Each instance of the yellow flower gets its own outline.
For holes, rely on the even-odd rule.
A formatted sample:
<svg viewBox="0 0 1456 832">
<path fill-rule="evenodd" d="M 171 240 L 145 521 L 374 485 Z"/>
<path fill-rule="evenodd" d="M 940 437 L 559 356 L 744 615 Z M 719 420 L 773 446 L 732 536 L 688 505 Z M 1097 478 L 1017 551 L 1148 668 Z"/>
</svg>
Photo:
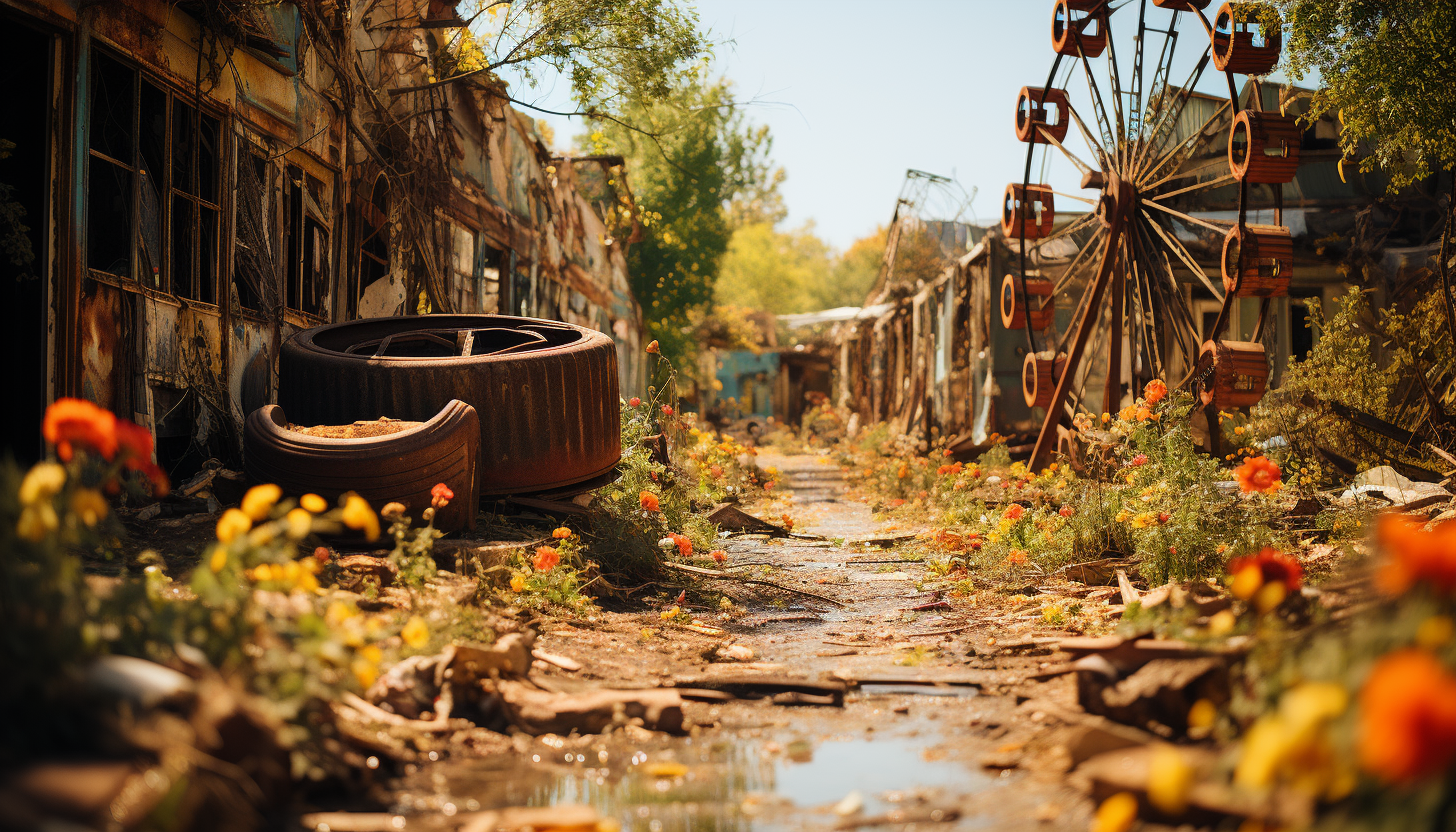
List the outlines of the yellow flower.
<svg viewBox="0 0 1456 832">
<path fill-rule="evenodd" d="M 285 518 L 288 537 L 294 540 L 300 540 L 310 533 L 312 526 L 312 516 L 308 510 L 300 507 L 290 510 Z"/>
<path fill-rule="evenodd" d="M 252 580 L 256 582 L 272 582 L 275 578 L 274 570 L 272 565 L 268 563 L 264 563 L 246 571 L 247 576 Z M 275 577 L 282 579 L 281 573 Z"/>
<path fill-rule="evenodd" d="M 1288 592 L 1286 585 L 1278 581 L 1272 581 L 1263 585 L 1254 596 L 1254 605 L 1260 613 L 1268 613 L 1281 605 L 1287 596 Z"/>
<path fill-rule="evenodd" d="M 277 525 L 273 523 L 266 523 L 258 526 L 249 532 L 248 537 L 249 544 L 256 547 L 264 546 L 273 541 L 277 535 L 278 529 Z"/>
<path fill-rule="evenodd" d="M 1235 574 L 1230 588 L 1235 597 L 1246 601 L 1252 599 L 1258 592 L 1263 585 L 1263 578 L 1261 570 L 1258 565 L 1251 563 L 1242 568 Z"/>
<path fill-rule="evenodd" d="M 359 655 L 367 661 L 376 665 L 381 662 L 383 657 L 381 649 L 376 645 L 371 644 L 364 647 L 359 650 Z"/>
<path fill-rule="evenodd" d="M 1212 728 L 1217 718 L 1217 708 L 1209 699 L 1198 699 L 1190 709 L 1187 719 L 1190 735 L 1196 733 L 1200 736 L 1205 736 Z"/>
<path fill-rule="evenodd" d="M 366 689 L 370 687 L 377 678 L 378 674 L 376 665 L 362 658 L 356 658 L 351 665 L 351 670 L 360 688 Z"/>
<path fill-rule="evenodd" d="M 1180 815 L 1187 809 L 1188 793 L 1194 781 L 1194 769 L 1177 749 L 1167 744 L 1159 744 L 1154 748 L 1149 768 L 1149 777 L 1147 787 L 1147 796 L 1151 804 L 1168 815 Z"/>
<path fill-rule="evenodd" d="M 215 573 L 220 572 L 227 564 L 228 555 L 225 546 L 215 546 L 209 560 L 209 568 Z"/>
<path fill-rule="evenodd" d="M 518 573 L 513 575 L 512 576 L 510 582 L 511 591 L 518 593 L 522 592 L 525 588 L 526 582 L 524 575 Z"/>
<path fill-rule="evenodd" d="M 240 506 L 242 512 L 255 522 L 265 519 L 282 494 L 281 488 L 275 484 L 264 484 L 255 486 L 245 493 Z"/>
<path fill-rule="evenodd" d="M 70 505 L 71 511 L 87 526 L 93 526 L 108 515 L 109 506 L 103 494 L 95 489 L 85 488 L 77 488 L 71 496 Z"/>
<path fill-rule="evenodd" d="M 417 615 L 410 618 L 400 632 L 401 639 L 411 648 L 420 649 L 426 646 L 429 640 L 429 631 L 424 619 Z"/>
<path fill-rule="evenodd" d="M 1097 810 L 1091 827 L 1094 832 L 1125 832 L 1130 829 L 1138 814 L 1138 800 L 1131 792 L 1119 792 L 1104 800 Z"/>
<path fill-rule="evenodd" d="M 216 527 L 216 535 L 218 540 L 224 543 L 230 542 L 240 535 L 249 531 L 252 526 L 252 520 L 247 514 L 238 509 L 227 509 L 219 520 Z"/>
<path fill-rule="evenodd" d="M 364 532 L 368 541 L 375 541 L 380 535 L 380 526 L 378 517 L 369 505 L 367 501 L 358 495 L 352 492 L 345 496 L 346 501 L 342 513 L 342 520 L 347 527 Z"/>
<path fill-rule="evenodd" d="M 1424 649 L 1434 651 L 1439 649 L 1448 644 L 1456 633 L 1456 627 L 1449 616 L 1441 615 L 1435 615 L 1426 619 L 1419 625 L 1415 638 L 1416 644 Z"/>
<path fill-rule="evenodd" d="M 317 494 L 310 493 L 302 496 L 299 502 L 301 507 L 308 511 L 316 514 L 322 513 L 328 509 L 328 504 L 326 500 Z"/>
<path fill-rule="evenodd" d="M 39 502 L 25 507 L 22 512 L 17 525 L 17 532 L 24 538 L 33 542 L 41 542 L 49 532 L 56 530 L 59 526 L 59 518 L 52 504 L 48 502 Z"/>
<path fill-rule="evenodd" d="M 1237 619 L 1233 612 L 1226 609 L 1214 614 L 1209 621 L 1209 635 L 1216 637 L 1221 637 L 1232 632 L 1236 624 Z"/>
<path fill-rule="evenodd" d="M 66 479 L 66 471 L 64 467 L 54 462 L 45 461 L 37 464 L 30 469 L 22 480 L 18 494 L 22 506 L 31 506 L 43 500 L 47 500 L 61 491 Z"/>
<path fill-rule="evenodd" d="M 328 607 L 325 614 L 325 623 L 332 628 L 336 628 L 360 614 L 357 608 L 342 601 L 334 601 Z"/>
<path fill-rule="evenodd" d="M 675 605 L 660 612 L 660 619 L 667 620 L 674 618 L 679 614 L 680 610 L 678 606 Z"/>
<path fill-rule="evenodd" d="M 1292 781 L 1306 791 L 1313 793 L 1337 791 L 1347 779 L 1325 733 L 1325 727 L 1348 707 L 1348 692 L 1337 683 L 1311 683 L 1307 682 L 1290 689 L 1282 695 L 1277 710 L 1260 717 L 1245 735 L 1242 751 L 1234 775 L 1234 783 L 1245 788 L 1264 789 L 1281 779 Z"/>
</svg>

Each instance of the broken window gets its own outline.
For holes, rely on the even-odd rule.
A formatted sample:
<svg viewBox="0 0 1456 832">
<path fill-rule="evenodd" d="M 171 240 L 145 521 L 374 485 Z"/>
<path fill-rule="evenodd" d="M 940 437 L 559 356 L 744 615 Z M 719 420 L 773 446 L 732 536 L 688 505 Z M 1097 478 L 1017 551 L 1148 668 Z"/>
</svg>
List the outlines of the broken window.
<svg viewBox="0 0 1456 832">
<path fill-rule="evenodd" d="M 298 166 L 288 166 L 285 179 L 285 233 L 284 250 L 287 255 L 286 303 L 289 308 L 320 317 L 324 312 L 328 256 L 325 230 L 319 219 L 318 196 L 321 192 L 323 182 L 306 174 Z"/>
<path fill-rule="evenodd" d="M 267 163 L 265 157 L 252 150 L 240 149 L 237 156 L 236 220 L 234 260 L 234 282 L 239 304 L 243 309 L 261 311 L 265 309 L 264 297 L 276 297 L 276 271 L 271 253 L 270 227 L 267 220 L 271 203 Z"/>
<path fill-rule="evenodd" d="M 193 300 L 216 304 L 218 264 L 220 119 L 205 112 L 199 114 L 189 102 L 164 90 L 158 83 L 99 49 L 92 54 L 87 204 L 87 266 L 91 269 Z"/>
<path fill-rule="evenodd" d="M 478 312 L 479 282 L 475 271 L 476 255 L 476 245 L 475 234 L 470 228 L 449 220 L 445 220 L 450 242 L 450 263 L 449 288 L 453 307 L 460 312 Z"/>
<path fill-rule="evenodd" d="M 481 312 L 496 313 L 507 311 L 500 308 L 501 286 L 501 274 L 506 270 L 508 263 L 506 251 L 494 247 L 483 241 L 477 247 L 476 254 L 475 273 L 478 279 L 479 289 L 479 308 Z"/>
<path fill-rule="evenodd" d="M 367 288 L 376 281 L 388 277 L 390 270 L 389 234 L 390 193 L 387 180 L 381 175 L 376 181 L 368 201 L 356 200 L 360 232 L 357 298 L 362 298 Z"/>
</svg>

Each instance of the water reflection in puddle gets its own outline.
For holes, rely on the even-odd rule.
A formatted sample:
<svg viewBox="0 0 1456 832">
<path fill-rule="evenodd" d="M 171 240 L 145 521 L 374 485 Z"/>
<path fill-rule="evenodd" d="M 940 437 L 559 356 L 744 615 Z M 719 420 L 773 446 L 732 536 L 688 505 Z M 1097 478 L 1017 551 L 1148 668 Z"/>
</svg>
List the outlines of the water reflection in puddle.
<svg viewBox="0 0 1456 832">
<path fill-rule="evenodd" d="M 631 832 L 687 832 L 691 830 L 770 830 L 832 827 L 840 819 L 832 809 L 853 791 L 862 795 L 864 815 L 877 815 L 894 809 L 955 804 L 960 796 L 985 789 L 993 780 L 958 761 L 944 759 L 930 738 L 839 738 L 812 743 L 802 738 L 780 743 L 760 740 L 675 740 L 650 750 L 608 750 L 608 745 L 570 746 L 534 765 L 505 767 L 488 762 L 446 764 L 421 771 L 416 782 L 404 784 L 411 793 L 432 792 L 432 802 L 485 807 L 587 803 Z"/>
</svg>

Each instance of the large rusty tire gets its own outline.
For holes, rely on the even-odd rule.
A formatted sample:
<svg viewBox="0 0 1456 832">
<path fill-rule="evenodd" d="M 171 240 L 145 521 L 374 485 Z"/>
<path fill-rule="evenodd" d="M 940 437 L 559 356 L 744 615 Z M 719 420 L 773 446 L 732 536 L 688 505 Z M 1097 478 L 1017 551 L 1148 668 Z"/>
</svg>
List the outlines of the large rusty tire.
<svg viewBox="0 0 1456 832">
<path fill-rule="evenodd" d="M 300 424 L 341 424 L 387 417 L 418 421 L 428 420 L 453 398 L 475 407 L 480 423 L 478 476 L 480 496 L 556 491 L 609 473 L 620 460 L 620 415 L 616 352 L 612 339 L 598 332 L 563 322 L 493 315 L 431 315 L 365 319 L 317 327 L 296 334 L 281 347 L 279 403 Z"/>
<path fill-rule="evenodd" d="M 289 422 L 282 407 L 268 404 L 247 416 L 244 432 L 244 470 L 251 482 L 278 484 L 289 497 L 314 492 L 332 501 L 348 491 L 358 492 L 377 510 L 390 501 L 401 502 L 417 522 L 432 499 L 431 488 L 443 482 L 455 492 L 455 499 L 435 516 L 435 526 L 446 533 L 474 527 L 479 500 L 475 489 L 478 453 L 479 422 L 476 408 L 454 399 L 425 423 L 394 434 L 359 438 L 322 438 L 286 429 Z"/>
</svg>

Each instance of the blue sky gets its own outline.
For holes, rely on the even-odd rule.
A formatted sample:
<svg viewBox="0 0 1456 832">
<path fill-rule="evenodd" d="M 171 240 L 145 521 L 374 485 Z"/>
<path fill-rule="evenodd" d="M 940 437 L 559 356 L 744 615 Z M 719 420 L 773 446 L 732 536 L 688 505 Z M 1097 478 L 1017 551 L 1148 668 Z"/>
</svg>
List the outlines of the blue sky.
<svg viewBox="0 0 1456 832">
<path fill-rule="evenodd" d="M 979 188 L 971 209 L 983 224 L 994 220 L 1005 184 L 1021 178 L 1026 148 L 1014 138 L 1013 118 L 1017 94 L 1022 85 L 1043 86 L 1054 57 L 1050 38 L 1051 0 L 901 0 L 889 3 L 846 0 L 691 0 L 716 46 L 715 69 L 735 82 L 741 100 L 750 100 L 749 117 L 771 127 L 775 159 L 788 171 L 783 190 L 791 227 L 813 220 L 819 235 L 839 250 L 888 221 L 907 167 L 955 177 L 967 191 Z M 1208 41 L 1196 18 L 1182 14 L 1172 76 L 1181 85 Z M 1112 28 L 1125 82 L 1131 68 L 1138 7 L 1135 1 L 1113 15 Z M 514 83 L 516 93 L 550 108 L 568 108 L 564 84 L 527 90 Z M 1079 69 L 1067 85 L 1075 108 L 1095 131 L 1084 77 Z M 1058 158 L 1047 175 L 1058 190 L 1076 191 L 1076 170 Z M 578 121 L 548 116 L 562 146 L 581 129 Z M 1198 89 L 1215 93 L 1227 88 L 1222 75 L 1210 67 Z M 1147 3 L 1147 25 L 1165 29 L 1172 14 Z M 1108 96 L 1106 55 L 1090 64 Z M 1085 160 L 1090 156 L 1079 139 L 1066 145 Z M 1159 50 L 1163 36 L 1151 35 L 1146 49 Z"/>
</svg>

